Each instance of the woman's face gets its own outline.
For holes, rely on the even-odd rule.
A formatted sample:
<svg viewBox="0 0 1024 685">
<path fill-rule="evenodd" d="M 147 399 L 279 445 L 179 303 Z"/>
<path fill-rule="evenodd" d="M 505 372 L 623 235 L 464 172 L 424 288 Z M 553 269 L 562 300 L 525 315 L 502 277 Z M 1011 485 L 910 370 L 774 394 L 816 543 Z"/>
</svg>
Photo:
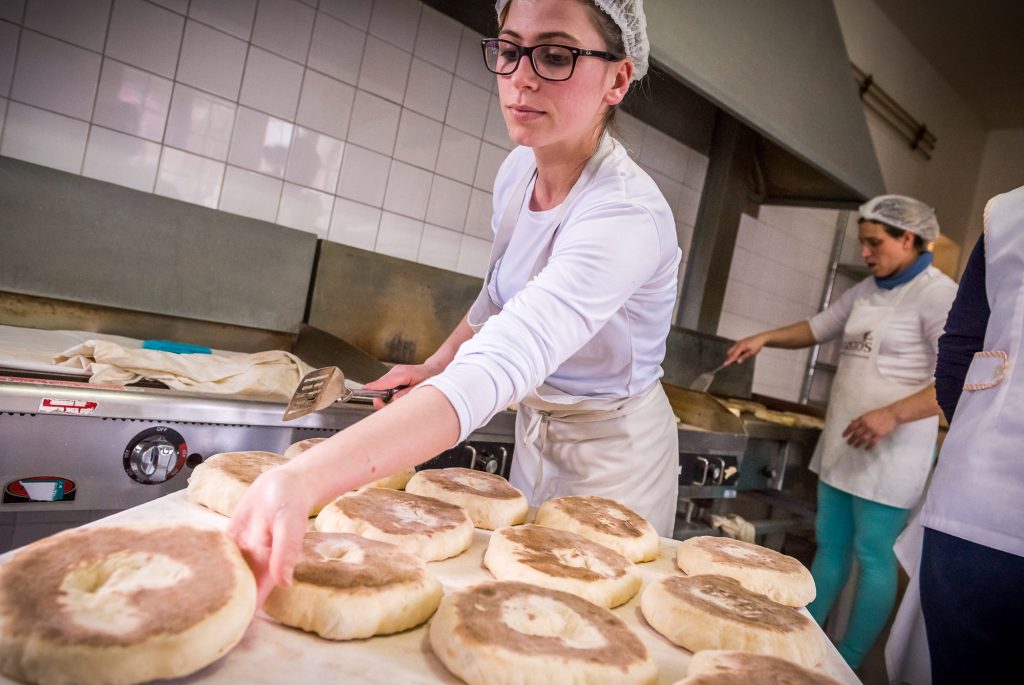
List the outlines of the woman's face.
<svg viewBox="0 0 1024 685">
<path fill-rule="evenodd" d="M 628 61 L 609 62 L 596 57 L 579 57 L 570 80 L 556 82 L 544 80 L 535 74 L 529 59 L 524 57 L 511 75 L 497 77 L 502 112 L 512 141 L 519 145 L 537 148 L 555 144 L 588 141 L 599 126 L 607 106 L 619 103 L 626 94 L 633 68 Z M 609 49 L 588 13 L 590 9 L 578 1 L 554 0 L 511 0 L 505 23 L 498 37 L 526 46 L 548 43 L 605 51 Z"/>
<path fill-rule="evenodd" d="M 882 224 L 866 220 L 860 222 L 858 227 L 861 256 L 873 276 L 881 278 L 889 277 L 909 266 L 917 258 L 917 252 L 914 246 L 914 234 L 907 232 L 899 238 L 894 238 L 888 234 Z"/>
</svg>

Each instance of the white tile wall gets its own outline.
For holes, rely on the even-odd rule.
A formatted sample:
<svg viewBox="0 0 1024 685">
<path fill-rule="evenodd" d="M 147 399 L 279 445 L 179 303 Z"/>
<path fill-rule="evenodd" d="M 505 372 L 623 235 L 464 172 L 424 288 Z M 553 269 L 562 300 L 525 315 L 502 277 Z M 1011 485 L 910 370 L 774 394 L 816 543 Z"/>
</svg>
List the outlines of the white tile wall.
<svg viewBox="0 0 1024 685">
<path fill-rule="evenodd" d="M 221 30 L 246 41 L 250 40 L 256 11 L 257 0 L 191 0 L 189 8 L 189 17 Z"/>
<path fill-rule="evenodd" d="M 304 63 L 307 59 L 316 11 L 297 0 L 259 0 L 252 37 L 252 43 L 298 63 Z"/>
<path fill-rule="evenodd" d="M 0 22 L 0 96 L 7 96 L 10 91 L 20 32 L 19 28 L 13 24 Z"/>
<path fill-rule="evenodd" d="M 305 75 L 297 114 L 296 123 L 342 139 L 347 136 L 351 111 L 355 93 L 354 87 L 307 68 Z"/>
<path fill-rule="evenodd" d="M 93 122 L 113 129 L 159 142 L 163 139 L 173 88 L 173 81 L 145 71 L 140 70 L 108 58 L 104 60 L 93 116 Z"/>
<path fill-rule="evenodd" d="M 423 222 L 404 216 L 385 211 L 381 219 L 375 250 L 383 254 L 408 260 L 415 260 L 418 253 L 424 225 Z"/>
<path fill-rule="evenodd" d="M 12 101 L 8 103 L 3 140 L 0 146 L 0 155 L 7 156 L 73 173 L 81 173 L 89 125 L 84 122 Z"/>
<path fill-rule="evenodd" d="M 328 238 L 332 241 L 345 244 L 366 250 L 373 250 L 375 246 L 382 213 L 380 209 L 372 206 L 344 199 L 340 197 L 336 199 Z"/>
<path fill-rule="evenodd" d="M 99 75 L 101 58 L 99 54 L 56 40 L 35 32 L 26 30 L 22 32 L 21 43 L 11 91 L 11 97 L 24 103 L 87 121 L 91 117 Z"/>
<path fill-rule="evenodd" d="M 330 240 L 481 277 L 490 251 L 493 178 L 510 147 L 496 94 L 494 76 L 483 67 L 479 43 L 482 36 L 415 0 L 32 0 L 0 0 L 0 154 L 310 232 Z M 635 157 L 665 189 L 676 215 L 678 233 L 687 250 L 707 163 L 706 159 L 631 117 L 620 115 L 621 128 Z"/>
<path fill-rule="evenodd" d="M 298 63 L 293 62 L 257 47 L 251 47 L 248 54 L 239 102 L 255 109 L 289 120 L 294 121 L 298 104 L 304 68 Z"/>
<path fill-rule="evenodd" d="M 409 109 L 405 109 L 402 114 L 397 135 L 394 158 L 428 170 L 433 170 L 437 158 L 443 126 L 440 122 L 421 115 Z"/>
<path fill-rule="evenodd" d="M 156 193 L 161 195 L 212 208 L 217 206 L 225 167 L 223 163 L 166 146 L 163 151 L 156 182 Z"/>
<path fill-rule="evenodd" d="M 24 0 L 0 0 L 0 18 L 12 22 L 22 22 L 25 6 Z"/>
<path fill-rule="evenodd" d="M 237 167 L 227 165 L 219 206 L 221 210 L 265 221 L 273 222 L 276 218 L 283 187 L 283 181 Z"/>
<path fill-rule="evenodd" d="M 244 41 L 195 21 L 189 21 L 186 26 L 178 67 L 177 80 L 226 98 L 237 100 L 242 79 L 243 69 L 246 63 L 247 43 Z"/>
<path fill-rule="evenodd" d="M 111 17 L 105 53 L 109 56 L 136 67 L 170 78 L 175 74 L 184 25 L 184 17 L 142 0 L 116 0 Z"/>
<path fill-rule="evenodd" d="M 371 35 L 367 39 L 362 58 L 358 86 L 361 88 L 393 102 L 401 103 L 405 92 L 412 57 L 411 53 Z"/>
<path fill-rule="evenodd" d="M 168 145 L 221 161 L 227 158 L 235 116 L 236 105 L 232 102 L 179 83 L 175 86 L 168 117 L 164 142 Z"/>
<path fill-rule="evenodd" d="M 308 66 L 335 78 L 354 85 L 358 80 L 366 36 L 365 30 L 358 28 L 320 12 L 317 16 L 309 55 Z"/>
<path fill-rule="evenodd" d="M 50 36 L 61 39 L 96 52 L 102 51 L 106 33 L 107 18 L 112 0 L 34 0 L 26 7 L 25 26 Z"/>
<path fill-rule="evenodd" d="M 153 192 L 161 148 L 160 144 L 100 127 L 92 126 L 90 133 L 85 155 L 83 175 L 146 192 Z"/>
<path fill-rule="evenodd" d="M 743 215 L 728 281 L 718 333 L 728 338 L 737 339 L 806 319 L 816 314 L 825 282 L 838 212 L 832 210 L 765 206 L 760 209 L 758 218 Z M 808 351 L 767 349 L 760 353 L 755 363 L 754 392 L 793 401 L 798 401 L 806 369 Z"/>
</svg>

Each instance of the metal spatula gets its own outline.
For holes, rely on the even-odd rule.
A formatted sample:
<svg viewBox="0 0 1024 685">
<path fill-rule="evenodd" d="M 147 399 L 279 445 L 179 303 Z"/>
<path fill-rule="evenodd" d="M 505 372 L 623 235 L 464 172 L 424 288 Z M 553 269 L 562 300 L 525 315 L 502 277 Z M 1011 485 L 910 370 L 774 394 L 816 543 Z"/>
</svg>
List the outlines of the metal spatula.
<svg viewBox="0 0 1024 685">
<path fill-rule="evenodd" d="M 384 390 L 354 390 L 346 387 L 344 375 L 338 367 L 330 366 L 312 371 L 304 376 L 294 392 L 282 417 L 284 421 L 293 420 L 328 407 L 337 402 L 346 402 L 353 399 L 367 399 L 382 398 L 386 404 L 393 396 L 400 388 Z"/>
<path fill-rule="evenodd" d="M 702 373 L 689 384 L 690 389 L 702 392 L 706 392 L 712 383 L 717 372 L 725 368 L 726 364 L 723 364 L 709 371 Z"/>
</svg>

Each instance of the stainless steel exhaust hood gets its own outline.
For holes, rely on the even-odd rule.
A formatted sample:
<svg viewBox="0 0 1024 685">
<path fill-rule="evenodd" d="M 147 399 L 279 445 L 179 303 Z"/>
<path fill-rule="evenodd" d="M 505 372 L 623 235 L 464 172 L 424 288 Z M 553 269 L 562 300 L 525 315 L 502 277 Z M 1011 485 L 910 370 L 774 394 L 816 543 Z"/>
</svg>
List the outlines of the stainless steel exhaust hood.
<svg viewBox="0 0 1024 685">
<path fill-rule="evenodd" d="M 673 76 L 759 134 L 758 159 L 764 187 L 764 202 L 852 203 L 884 192 L 884 184 L 848 59 L 833 3 L 819 0 L 773 0 L 769 3 L 739 0 L 645 0 L 653 60 Z"/>
<path fill-rule="evenodd" d="M 704 154 L 709 153 L 715 121 L 725 114 L 753 132 L 756 197 L 760 202 L 848 207 L 885 190 L 834 7 L 828 0 L 645 0 L 654 69 L 647 79 L 629 94 L 623 108 Z M 496 31 L 492 0 L 424 0 L 429 5 L 485 35 Z"/>
</svg>

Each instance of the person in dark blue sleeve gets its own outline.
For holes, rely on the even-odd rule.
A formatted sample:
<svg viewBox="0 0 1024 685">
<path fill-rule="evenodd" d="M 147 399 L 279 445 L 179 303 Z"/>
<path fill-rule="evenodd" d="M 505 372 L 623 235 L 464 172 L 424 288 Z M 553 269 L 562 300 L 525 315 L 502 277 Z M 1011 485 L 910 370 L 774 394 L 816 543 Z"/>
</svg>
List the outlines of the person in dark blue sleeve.
<svg viewBox="0 0 1024 685">
<path fill-rule="evenodd" d="M 953 306 L 939 348 L 938 367 L 946 389 L 940 389 L 939 402 L 951 417 L 950 430 L 944 441 L 922 513 L 923 537 L 918 585 L 929 651 L 932 684 L 941 685 L 969 682 L 1008 683 L 1019 670 L 1019 652 L 1024 640 L 1024 483 L 1024 313 L 1024 186 L 991 199 L 986 207 L 983 249 L 976 250 Z"/>
<path fill-rule="evenodd" d="M 938 402 L 947 420 L 951 421 L 962 391 L 967 372 L 975 353 L 983 349 L 985 333 L 990 314 L 985 283 L 986 276 L 984 234 L 977 242 L 970 256 L 955 299 L 944 327 L 944 333 L 938 341 L 938 354 L 935 375 L 936 394 Z"/>
</svg>

